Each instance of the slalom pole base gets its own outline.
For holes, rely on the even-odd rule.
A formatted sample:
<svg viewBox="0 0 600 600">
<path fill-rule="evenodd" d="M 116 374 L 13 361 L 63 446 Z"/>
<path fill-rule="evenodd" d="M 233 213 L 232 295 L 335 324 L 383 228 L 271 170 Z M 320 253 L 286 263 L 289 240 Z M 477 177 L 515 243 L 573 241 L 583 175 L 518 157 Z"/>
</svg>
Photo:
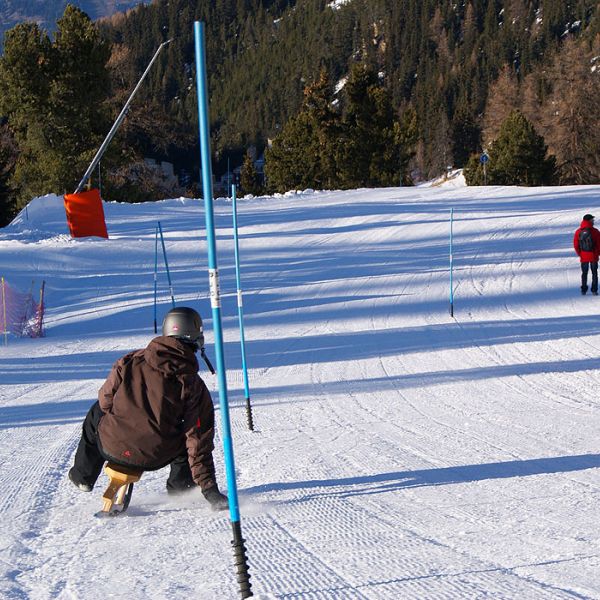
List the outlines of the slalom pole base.
<svg viewBox="0 0 600 600">
<path fill-rule="evenodd" d="M 239 586 L 239 591 L 242 599 L 252 597 L 250 578 L 245 546 L 244 544 L 245 540 L 242 538 L 241 523 L 237 521 L 232 523 L 233 535 L 232 545 L 234 552 L 234 561 L 237 574 L 237 579 Z"/>
<path fill-rule="evenodd" d="M 249 397 L 246 397 L 246 410 L 247 422 L 249 430 L 254 431 L 254 425 L 253 420 L 252 409 Z"/>
<path fill-rule="evenodd" d="M 454 317 L 454 314 L 453 305 L 451 302 L 450 307 L 450 316 L 453 317 Z"/>
</svg>

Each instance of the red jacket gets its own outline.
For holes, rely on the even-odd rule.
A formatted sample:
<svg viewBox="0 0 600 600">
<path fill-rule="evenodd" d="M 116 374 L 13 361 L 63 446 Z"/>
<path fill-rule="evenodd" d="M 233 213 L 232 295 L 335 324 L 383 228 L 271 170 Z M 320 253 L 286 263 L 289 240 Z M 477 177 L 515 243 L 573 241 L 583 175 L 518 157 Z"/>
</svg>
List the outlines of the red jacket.
<svg viewBox="0 0 600 600">
<path fill-rule="evenodd" d="M 580 228 L 575 231 L 573 243 L 575 250 L 579 257 L 581 262 L 597 262 L 600 254 L 600 231 L 594 227 L 590 221 L 582 220 Z M 582 229 L 591 227 L 593 242 L 594 240 L 594 251 L 581 251 L 579 247 L 579 235 Z"/>
</svg>

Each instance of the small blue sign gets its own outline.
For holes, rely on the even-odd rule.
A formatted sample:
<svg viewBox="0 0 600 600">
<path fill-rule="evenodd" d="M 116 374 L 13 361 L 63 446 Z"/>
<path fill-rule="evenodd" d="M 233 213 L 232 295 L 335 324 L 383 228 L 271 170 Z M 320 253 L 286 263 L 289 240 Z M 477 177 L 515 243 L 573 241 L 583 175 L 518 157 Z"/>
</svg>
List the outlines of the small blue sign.
<svg viewBox="0 0 600 600">
<path fill-rule="evenodd" d="M 480 156 L 480 162 L 483 164 L 487 163 L 489 160 L 489 155 L 486 153 L 482 153 Z"/>
</svg>

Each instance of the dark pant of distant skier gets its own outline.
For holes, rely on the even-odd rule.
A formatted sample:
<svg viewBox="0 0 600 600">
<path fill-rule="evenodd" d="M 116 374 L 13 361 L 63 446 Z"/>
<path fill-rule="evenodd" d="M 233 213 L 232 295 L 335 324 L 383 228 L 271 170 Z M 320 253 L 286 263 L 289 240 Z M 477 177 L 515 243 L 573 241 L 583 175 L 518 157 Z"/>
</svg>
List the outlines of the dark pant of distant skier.
<svg viewBox="0 0 600 600">
<path fill-rule="evenodd" d="M 98 425 L 103 413 L 97 401 L 90 409 L 83 423 L 82 436 L 77 449 L 74 462 L 74 468 L 78 481 L 93 486 L 100 474 L 106 460 L 102 455 L 98 447 Z M 176 492 L 195 487 L 186 453 L 174 459 L 170 464 L 170 474 L 167 481 L 167 491 Z"/>
<path fill-rule="evenodd" d="M 588 279 L 588 272 L 591 268 L 592 277 L 591 290 L 593 294 L 598 294 L 598 262 L 582 262 L 581 265 L 582 275 L 581 279 L 582 283 L 581 288 L 582 295 L 586 293 L 588 289 L 587 281 Z"/>
</svg>

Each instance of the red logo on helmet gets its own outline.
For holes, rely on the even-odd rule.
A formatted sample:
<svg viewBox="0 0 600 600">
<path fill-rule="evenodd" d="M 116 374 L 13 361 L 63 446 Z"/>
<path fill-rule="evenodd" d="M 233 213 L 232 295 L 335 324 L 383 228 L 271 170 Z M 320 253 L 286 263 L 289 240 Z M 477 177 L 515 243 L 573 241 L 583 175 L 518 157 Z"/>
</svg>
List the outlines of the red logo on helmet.
<svg viewBox="0 0 600 600">
<path fill-rule="evenodd" d="M 127 450 L 123 451 L 122 455 L 128 458 L 132 457 L 131 456 L 131 452 L 130 450 Z"/>
</svg>

